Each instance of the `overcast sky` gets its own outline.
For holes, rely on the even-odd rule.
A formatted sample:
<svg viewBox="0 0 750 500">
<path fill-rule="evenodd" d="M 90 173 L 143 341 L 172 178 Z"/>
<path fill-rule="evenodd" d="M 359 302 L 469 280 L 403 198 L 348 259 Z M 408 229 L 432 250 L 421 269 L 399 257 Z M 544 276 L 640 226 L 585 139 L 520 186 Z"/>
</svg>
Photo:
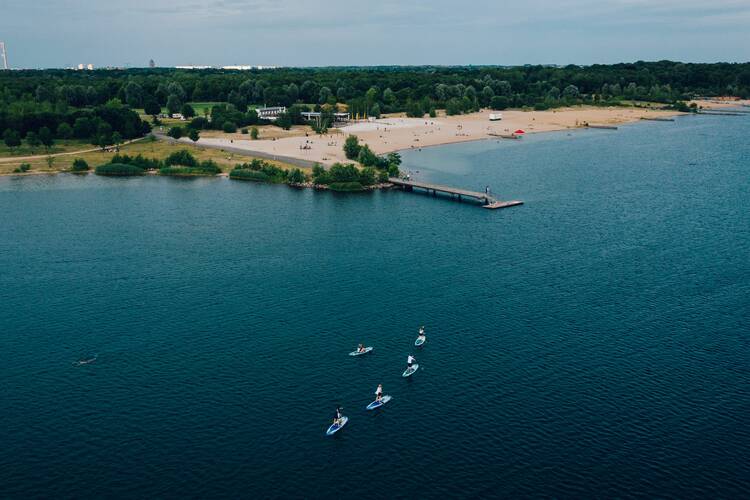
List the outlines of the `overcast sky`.
<svg viewBox="0 0 750 500">
<path fill-rule="evenodd" d="M 145 66 L 152 57 L 159 66 L 243 64 L 293 66 L 355 65 L 490 64 L 510 65 L 530 63 L 581 64 L 668 59 L 695 62 L 750 61 L 750 0 L 380 0 L 0 0 L 0 40 L 5 41 L 11 67 L 66 67 L 78 64 Z"/>
</svg>

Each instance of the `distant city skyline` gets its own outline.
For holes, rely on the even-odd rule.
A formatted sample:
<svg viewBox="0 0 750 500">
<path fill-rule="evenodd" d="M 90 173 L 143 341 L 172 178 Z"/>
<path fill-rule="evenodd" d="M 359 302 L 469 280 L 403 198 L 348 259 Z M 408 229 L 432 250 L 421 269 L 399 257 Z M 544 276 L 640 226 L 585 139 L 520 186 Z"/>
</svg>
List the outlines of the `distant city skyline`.
<svg viewBox="0 0 750 500">
<path fill-rule="evenodd" d="M 669 59 L 690 62 L 742 62 L 750 60 L 750 3 L 745 0 L 718 0 L 709 4 L 695 0 L 618 0 L 611 3 L 589 0 L 506 2 L 479 0 L 460 5 L 448 0 L 414 3 L 385 0 L 375 3 L 358 0 L 209 0 L 193 3 L 174 0 L 113 0 L 105 5 L 93 0 L 78 0 L 73 2 L 5 0 L 0 21 L 0 38 L 5 42 L 12 68 L 76 67 L 82 60 L 97 67 L 148 67 L 152 58 L 157 66 L 199 65 L 326 66 L 361 65 L 456 65 L 587 64 Z"/>
</svg>

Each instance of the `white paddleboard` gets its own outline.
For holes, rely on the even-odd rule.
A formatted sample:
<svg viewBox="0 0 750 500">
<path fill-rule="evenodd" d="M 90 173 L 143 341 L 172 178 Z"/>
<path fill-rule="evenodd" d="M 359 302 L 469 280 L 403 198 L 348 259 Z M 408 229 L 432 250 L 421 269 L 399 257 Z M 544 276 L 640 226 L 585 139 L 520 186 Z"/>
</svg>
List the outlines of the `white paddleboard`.
<svg viewBox="0 0 750 500">
<path fill-rule="evenodd" d="M 341 419 L 341 421 L 340 425 L 334 424 L 332 424 L 327 430 L 325 435 L 330 436 L 334 434 L 340 430 L 345 426 L 348 421 L 348 417 L 344 416 Z"/>
<path fill-rule="evenodd" d="M 350 356 L 358 356 L 366 354 L 372 351 L 374 347 L 370 346 L 363 349 L 365 350 L 361 352 L 357 351 L 354 351 L 349 353 Z"/>
<path fill-rule="evenodd" d="M 391 400 L 393 398 L 389 395 L 383 395 L 380 401 L 374 401 L 369 404 L 366 408 L 368 410 L 373 410 L 378 408 L 382 406 Z"/>
<path fill-rule="evenodd" d="M 426 340 L 426 336 L 424 339 L 418 337 L 415 341 L 415 346 L 420 346 L 424 344 Z"/>
<path fill-rule="evenodd" d="M 402 376 L 404 377 L 408 377 L 418 370 L 419 366 L 420 365 L 416 363 L 411 366 L 411 367 L 406 369 L 403 373 Z"/>
</svg>

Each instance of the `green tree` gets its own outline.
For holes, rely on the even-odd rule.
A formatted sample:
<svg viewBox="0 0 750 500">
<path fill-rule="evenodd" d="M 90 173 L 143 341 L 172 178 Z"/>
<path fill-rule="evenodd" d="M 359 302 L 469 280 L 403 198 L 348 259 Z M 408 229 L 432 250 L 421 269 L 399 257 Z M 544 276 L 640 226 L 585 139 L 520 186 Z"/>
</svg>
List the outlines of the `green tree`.
<svg viewBox="0 0 750 500">
<path fill-rule="evenodd" d="M 491 108 L 495 110 L 506 110 L 509 106 L 509 99 L 504 96 L 499 96 L 495 95 L 491 100 Z"/>
<path fill-rule="evenodd" d="M 191 118 L 195 116 L 195 110 L 190 104 L 186 103 L 182 105 L 180 113 L 186 118 Z"/>
<path fill-rule="evenodd" d="M 73 127 L 73 134 L 75 138 L 80 139 L 89 139 L 93 135 L 95 131 L 95 127 L 91 119 L 84 117 L 80 117 L 75 120 Z"/>
<path fill-rule="evenodd" d="M 493 97 L 496 96 L 491 86 L 488 85 L 483 87 L 481 94 L 481 102 L 483 106 L 489 106 Z"/>
<path fill-rule="evenodd" d="M 274 123 L 279 127 L 285 130 L 289 130 L 292 125 L 292 120 L 291 116 L 288 112 L 284 112 L 279 114 L 279 115 Z"/>
<path fill-rule="evenodd" d="M 388 154 L 386 158 L 389 165 L 393 165 L 397 166 L 397 167 L 401 165 L 402 161 L 401 155 L 397 152 L 392 152 Z"/>
<path fill-rule="evenodd" d="M 580 95 L 578 87 L 574 85 L 567 85 L 564 90 L 562 94 L 564 98 L 569 99 L 577 99 Z"/>
<path fill-rule="evenodd" d="M 143 101 L 143 90 L 141 86 L 135 82 L 131 81 L 126 84 L 124 88 L 125 102 L 132 108 L 136 108 L 140 107 Z"/>
<path fill-rule="evenodd" d="M 446 103 L 446 114 L 450 116 L 455 115 L 461 114 L 463 111 L 463 105 L 462 101 L 456 98 L 450 98 Z"/>
<path fill-rule="evenodd" d="M 73 137 L 73 129 L 67 122 L 63 122 L 58 125 L 57 130 L 57 136 L 61 139 L 65 140 L 69 139 Z"/>
<path fill-rule="evenodd" d="M 289 183 L 296 184 L 301 184 L 305 182 L 305 176 L 303 172 L 299 168 L 295 168 L 290 171 L 288 178 Z"/>
<path fill-rule="evenodd" d="M 89 166 L 86 161 L 80 158 L 76 158 L 73 163 L 70 170 L 74 172 L 82 172 L 87 171 L 89 170 Z"/>
<path fill-rule="evenodd" d="M 359 181 L 363 186 L 367 186 L 371 185 L 375 183 L 376 176 L 376 172 L 374 168 L 370 167 L 367 167 L 360 170 Z"/>
<path fill-rule="evenodd" d="M 391 106 L 395 104 L 397 100 L 397 99 L 396 95 L 391 88 L 386 88 L 383 92 L 383 100 L 387 105 Z"/>
<path fill-rule="evenodd" d="M 360 146 L 358 137 L 355 135 L 351 135 L 346 138 L 343 148 L 346 158 L 354 160 L 358 158 L 360 151 L 361 146 Z"/>
<path fill-rule="evenodd" d="M 106 122 L 101 122 L 97 128 L 95 139 L 95 145 L 99 146 L 101 149 L 105 149 L 111 143 L 112 135 L 112 127 Z"/>
<path fill-rule="evenodd" d="M 51 131 L 48 127 L 41 127 L 38 132 L 38 138 L 42 145 L 44 145 L 46 151 L 49 152 L 49 150 L 54 144 L 54 140 L 53 135 Z"/>
<path fill-rule="evenodd" d="M 330 183 L 331 179 L 328 171 L 325 170 L 325 168 L 318 164 L 315 164 L 312 169 L 312 180 L 314 184 L 319 185 L 324 185 Z"/>
<path fill-rule="evenodd" d="M 189 132 L 188 136 L 194 143 L 198 141 L 200 137 L 200 132 L 196 129 L 191 128 Z"/>
<path fill-rule="evenodd" d="M 26 141 L 31 150 L 32 153 L 34 153 L 34 150 L 41 145 L 41 141 L 35 132 L 29 131 L 26 135 Z"/>
<path fill-rule="evenodd" d="M 112 144 L 117 148 L 119 148 L 120 144 L 122 144 L 123 140 L 122 135 L 118 132 L 116 131 L 112 133 Z"/>
<path fill-rule="evenodd" d="M 257 127 L 252 127 L 250 133 L 252 141 L 253 140 L 257 140 L 259 136 L 259 132 Z"/>
<path fill-rule="evenodd" d="M 178 126 L 174 126 L 169 129 L 167 135 L 172 138 L 176 140 L 177 140 L 184 136 L 184 130 L 183 128 Z"/>
<path fill-rule="evenodd" d="M 421 105 L 420 101 L 408 101 L 407 106 L 406 113 L 408 117 L 418 118 L 422 118 L 424 115 L 424 110 Z"/>
<path fill-rule="evenodd" d="M 319 92 L 319 95 L 318 100 L 319 104 L 324 104 L 328 102 L 330 97 L 332 96 L 332 93 L 329 87 L 322 87 Z"/>
<path fill-rule="evenodd" d="M 228 133 L 235 133 L 237 129 L 237 127 L 236 123 L 230 121 L 226 121 L 225 123 L 224 121 L 222 128 L 223 132 Z"/>
<path fill-rule="evenodd" d="M 166 106 L 170 115 L 174 114 L 179 112 L 183 104 L 181 100 L 178 96 L 174 95 L 169 95 L 167 101 Z"/>
<path fill-rule="evenodd" d="M 365 145 L 360 147 L 359 153 L 357 157 L 357 161 L 362 165 L 368 167 L 373 166 L 377 164 L 378 160 L 377 156 L 372 152 L 368 145 Z"/>
<path fill-rule="evenodd" d="M 10 129 L 6 129 L 3 136 L 3 139 L 7 147 L 12 151 L 21 145 L 21 139 L 19 134 L 16 130 Z"/>
<path fill-rule="evenodd" d="M 155 117 L 161 113 L 161 107 L 155 99 L 150 98 L 145 101 L 144 108 L 144 112 L 149 115 L 155 118 Z"/>
</svg>

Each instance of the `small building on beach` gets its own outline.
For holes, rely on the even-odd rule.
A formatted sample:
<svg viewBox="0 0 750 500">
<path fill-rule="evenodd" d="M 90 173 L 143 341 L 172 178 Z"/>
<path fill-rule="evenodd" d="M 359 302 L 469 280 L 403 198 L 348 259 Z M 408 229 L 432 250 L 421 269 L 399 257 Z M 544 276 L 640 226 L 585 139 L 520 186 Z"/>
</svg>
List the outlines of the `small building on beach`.
<svg viewBox="0 0 750 500">
<path fill-rule="evenodd" d="M 333 114 L 333 119 L 334 123 L 339 124 L 345 124 L 349 122 L 351 118 L 350 113 L 346 112 L 337 112 Z M 308 121 L 319 121 L 322 116 L 322 112 L 301 112 L 302 116 Z"/>
<path fill-rule="evenodd" d="M 278 106 L 274 107 L 270 107 L 256 108 L 255 110 L 258 115 L 259 119 L 274 121 L 278 118 L 280 114 L 284 113 L 288 110 L 285 106 Z"/>
</svg>

